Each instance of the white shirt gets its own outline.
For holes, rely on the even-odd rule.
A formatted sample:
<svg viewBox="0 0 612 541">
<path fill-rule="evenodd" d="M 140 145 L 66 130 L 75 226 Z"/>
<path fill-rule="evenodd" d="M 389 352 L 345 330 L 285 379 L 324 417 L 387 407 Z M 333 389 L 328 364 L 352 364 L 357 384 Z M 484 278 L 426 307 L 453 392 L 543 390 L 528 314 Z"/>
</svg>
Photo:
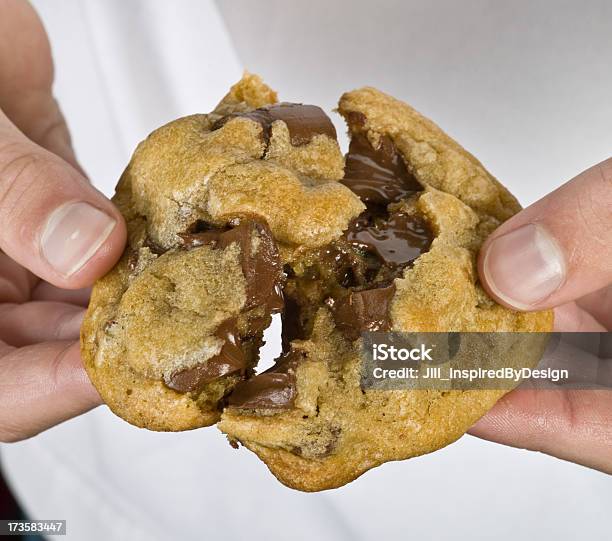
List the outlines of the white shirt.
<svg viewBox="0 0 612 541">
<path fill-rule="evenodd" d="M 109 196 L 135 145 L 156 127 L 178 116 L 209 111 L 241 74 L 243 66 L 262 75 L 285 100 L 319 104 L 331 111 L 343 91 L 369 83 L 411 103 L 467 147 L 527 205 L 586 167 L 609 157 L 612 146 L 611 7 L 606 1 L 562 7 L 559 3 L 417 2 L 235 0 L 231 2 L 139 0 L 35 0 L 50 35 L 56 64 L 56 93 L 66 115 L 78 157 L 93 181 Z M 418 459 L 382 465 L 341 489 L 314 494 L 298 493 L 279 484 L 255 456 L 244 449 L 234 451 L 215 427 L 176 434 L 155 433 L 133 427 L 102 407 L 24 442 L 1 446 L 4 471 L 30 518 L 67 520 L 68 540 L 262 539 L 351 540 L 386 538 L 430 539 L 443 537 L 508 540 L 517 538 L 600 539 L 609 536 L 610 482 L 603 474 L 546 456 L 489 443 L 467 436 L 445 449 Z"/>
</svg>

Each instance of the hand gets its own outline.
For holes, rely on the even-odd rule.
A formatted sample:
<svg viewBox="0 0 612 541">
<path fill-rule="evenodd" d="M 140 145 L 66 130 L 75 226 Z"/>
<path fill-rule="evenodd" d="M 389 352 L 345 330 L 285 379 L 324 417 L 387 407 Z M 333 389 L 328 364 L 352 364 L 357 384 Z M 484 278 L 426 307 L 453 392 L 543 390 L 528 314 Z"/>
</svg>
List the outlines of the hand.
<svg viewBox="0 0 612 541">
<path fill-rule="evenodd" d="M 41 23 L 29 4 L 21 0 L 2 0 L 0 7 L 0 441 L 16 441 L 30 436 L 99 404 L 100 397 L 90 383 L 81 363 L 78 341 L 79 328 L 88 296 L 87 286 L 110 269 L 121 254 L 126 238 L 125 224 L 120 214 L 108 200 L 89 184 L 77 163 L 71 146 L 67 127 L 51 92 L 53 69 L 48 40 Z"/>
<path fill-rule="evenodd" d="M 497 229 L 483 245 L 479 260 L 479 273 L 484 286 L 490 295 L 507 307 L 523 310 L 555 309 L 555 331 L 612 331 L 612 158 L 589 169 L 510 219 Z M 504 444 L 538 451 L 612 473 L 612 389 L 590 390 L 537 390 L 517 389 L 507 395 L 469 431 L 474 435 Z"/>
</svg>

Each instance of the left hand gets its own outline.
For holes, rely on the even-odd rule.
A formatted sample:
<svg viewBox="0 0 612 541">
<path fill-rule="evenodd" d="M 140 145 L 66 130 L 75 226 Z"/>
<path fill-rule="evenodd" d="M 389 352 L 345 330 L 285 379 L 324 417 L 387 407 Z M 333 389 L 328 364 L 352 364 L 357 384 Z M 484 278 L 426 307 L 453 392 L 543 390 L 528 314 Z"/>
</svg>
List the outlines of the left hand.
<svg viewBox="0 0 612 541">
<path fill-rule="evenodd" d="M 100 404 L 101 399 L 89 380 L 80 359 L 79 329 L 88 299 L 88 287 L 111 268 L 122 253 L 126 237 L 125 223 L 119 211 L 89 183 L 78 164 L 71 145 L 67 126 L 52 93 L 53 68 L 49 43 L 41 22 L 28 2 L 21 0 L 1 0 L 0 5 L 0 441 L 7 442 L 23 439 Z"/>
</svg>

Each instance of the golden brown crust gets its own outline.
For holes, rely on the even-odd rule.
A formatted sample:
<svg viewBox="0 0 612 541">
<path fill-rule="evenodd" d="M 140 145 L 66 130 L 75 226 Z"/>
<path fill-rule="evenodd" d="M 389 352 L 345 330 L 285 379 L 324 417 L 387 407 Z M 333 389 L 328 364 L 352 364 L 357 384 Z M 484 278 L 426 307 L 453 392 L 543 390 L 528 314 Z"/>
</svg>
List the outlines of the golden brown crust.
<svg viewBox="0 0 612 541">
<path fill-rule="evenodd" d="M 338 109 L 355 132 L 365 133 L 375 147 L 383 136 L 389 136 L 402 154 L 409 169 L 426 189 L 416 200 L 416 210 L 428 220 L 436 236 L 428 252 L 421 255 L 396 283 L 397 290 L 391 310 L 394 331 L 551 331 L 553 312 L 521 313 L 508 310 L 492 301 L 479 284 L 476 269 L 477 252 L 486 237 L 497 225 L 520 209 L 514 197 L 489 174 L 479 162 L 433 124 L 408 106 L 374 89 L 367 88 L 344 94 Z M 384 391 L 362 391 L 357 377 L 349 385 L 351 369 L 357 370 L 359 355 L 358 348 L 344 360 L 342 375 L 321 378 L 329 386 L 318 390 L 316 398 L 320 406 L 318 415 L 320 434 L 331 426 L 340 433 L 338 447 L 330 456 L 306 457 L 292 450 L 308 441 L 307 430 L 299 426 L 300 411 L 283 413 L 271 419 L 229 409 L 224 412 L 219 427 L 256 453 L 282 482 L 294 488 L 309 491 L 336 487 L 346 483 L 373 467 L 390 460 L 400 460 L 432 451 L 455 441 L 507 391 L 502 390 L 446 391 Z M 536 335 L 517 345 L 520 355 L 514 359 L 506 358 L 508 365 L 537 361 L 543 350 L 544 338 Z M 329 339 L 315 335 L 310 339 L 311 361 L 315 361 Z M 485 358 L 491 349 L 473 353 L 474 359 Z M 332 405 L 327 416 L 320 404 Z M 334 363 L 328 358 L 324 364 Z"/>
<path fill-rule="evenodd" d="M 159 128 L 138 146 L 118 185 L 114 201 L 126 219 L 130 241 L 122 259 L 110 273 L 96 283 L 81 333 L 84 364 L 91 378 L 110 409 L 131 423 L 156 430 L 184 430 L 212 424 L 220 418 L 217 403 L 239 378 L 231 376 L 210 385 L 201 393 L 178 393 L 161 382 L 173 372 L 205 361 L 219 351 L 220 341 L 213 333 L 222 320 L 238 315 L 245 302 L 245 284 L 238 262 L 237 245 L 219 251 L 205 247 L 182 252 L 180 235 L 201 219 L 221 225 L 238 216 L 255 216 L 268 224 L 286 259 L 301 246 L 314 247 L 323 245 L 339 234 L 364 207 L 357 197 L 337 182 L 343 172 L 343 158 L 336 141 L 319 134 L 308 144 L 293 148 L 284 122 L 273 122 L 268 149 L 261 137 L 262 125 L 244 118 L 233 119 L 219 129 L 211 129 L 220 116 L 270 104 L 277 96 L 257 76 L 248 74 L 233 87 L 212 114 L 184 117 Z"/>
<path fill-rule="evenodd" d="M 375 453 L 370 446 L 364 444 L 365 430 L 351 441 L 350 453 L 338 453 L 324 459 L 306 460 L 284 449 L 276 449 L 253 443 L 245 438 L 245 446 L 258 455 L 266 464 L 270 470 L 283 484 L 298 490 L 310 492 L 332 489 L 342 486 L 355 479 L 368 470 L 390 460 L 399 460 L 426 454 L 452 443 L 464 434 L 465 428 L 475 423 L 484 411 L 489 410 L 503 393 L 496 391 L 450 391 L 445 400 L 429 391 L 413 391 L 414 404 L 409 415 L 397 415 L 387 429 L 376 434 L 380 449 Z M 372 423 L 354 418 L 355 425 L 364 422 L 368 430 L 372 430 Z M 407 405 L 403 396 L 394 406 Z M 387 406 L 386 415 L 395 413 Z M 378 391 L 387 394 L 393 391 Z M 419 406 L 427 404 L 427 409 Z M 401 410 L 397 407 L 395 414 Z"/>
<path fill-rule="evenodd" d="M 243 317 L 247 285 L 239 264 L 240 248 L 235 243 L 221 250 L 204 247 L 182 251 L 180 235 L 199 221 L 222 226 L 237 217 L 255 216 L 268 224 L 285 264 L 300 264 L 301 258 L 337 239 L 364 207 L 355 194 L 339 183 L 345 163 L 335 140 L 318 134 L 307 144 L 293 146 L 286 122 L 276 120 L 271 126 L 269 141 L 265 141 L 262 125 L 247 118 L 232 118 L 219 128 L 217 122 L 224 116 L 274 103 L 277 95 L 256 76 L 247 74 L 210 114 L 182 118 L 159 129 L 140 144 L 119 183 L 114 201 L 127 219 L 130 243 L 117 267 L 96 284 L 82 331 L 82 354 L 89 375 L 111 409 L 129 422 L 154 430 L 183 430 L 220 422 L 218 428 L 256 453 L 284 484 L 304 491 L 322 490 L 343 485 L 376 465 L 429 452 L 455 441 L 506 391 L 362 391 L 360 385 L 360 340 L 351 342 L 336 329 L 330 309 L 322 305 L 315 311 L 312 332 L 306 340 L 293 340 L 291 348 L 302 353 L 305 361 L 296 368 L 297 395 L 293 409 L 280 412 L 259 412 L 229 407 L 221 414 L 218 400 L 229 393 L 241 376 L 224 377 L 197 393 L 178 393 L 162 382 L 172 372 L 211 357 L 221 347 L 214 330 L 229 317 Z M 353 132 L 364 134 L 375 148 L 384 137 L 390 138 L 424 191 L 401 204 L 427 222 L 435 237 L 430 248 L 397 278 L 390 312 L 393 331 L 551 331 L 552 312 L 517 313 L 495 304 L 479 285 L 476 269 L 477 252 L 490 231 L 521 209 L 514 197 L 473 157 L 438 128 L 407 105 L 370 87 L 343 94 L 339 108 Z M 518 341 L 509 362 L 539 359 L 545 341 L 535 335 Z M 473 350 L 474 360 L 485 353 L 482 345 Z"/>
<path fill-rule="evenodd" d="M 339 112 L 349 120 L 350 113 L 367 112 L 365 125 L 360 129 L 368 132 L 369 137 L 374 139 L 383 134 L 391 136 L 405 159 L 409 168 L 422 183 L 457 197 L 476 212 L 503 221 L 519 211 L 521 207 L 515 197 L 491 175 L 477 159 L 441 130 L 438 126 L 406 104 L 373 88 L 365 87 L 361 89 L 345 93 L 340 99 Z"/>
</svg>

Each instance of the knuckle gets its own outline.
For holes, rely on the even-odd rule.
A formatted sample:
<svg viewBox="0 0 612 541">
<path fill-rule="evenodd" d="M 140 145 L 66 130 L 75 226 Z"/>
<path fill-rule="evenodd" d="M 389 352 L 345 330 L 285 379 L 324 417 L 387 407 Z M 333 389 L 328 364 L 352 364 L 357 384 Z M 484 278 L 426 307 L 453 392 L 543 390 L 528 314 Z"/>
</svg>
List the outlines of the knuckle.
<svg viewBox="0 0 612 541">
<path fill-rule="evenodd" d="M 40 195 L 43 190 L 53 189 L 47 178 L 57 177 L 58 164 L 51 155 L 44 152 L 38 152 L 36 147 L 28 141 L 13 141 L 0 143 L 0 230 L 14 231 L 24 220 L 29 221 L 32 211 L 32 205 L 36 200 L 41 204 L 46 200 Z"/>
<path fill-rule="evenodd" d="M 0 144 L 0 182 L 2 186 L 13 181 L 25 167 L 26 168 L 36 161 L 36 156 L 32 151 L 32 145 L 26 140 L 17 140 L 11 139 Z"/>
<path fill-rule="evenodd" d="M 24 142 L 11 142 L 5 144 L 0 147 L 0 210 L 3 214 L 17 208 L 17 204 L 23 196 L 37 180 L 38 175 L 37 171 L 41 171 L 41 158 L 31 151 L 31 145 Z"/>
<path fill-rule="evenodd" d="M 596 188 L 589 190 L 585 190 L 578 195 L 576 202 L 576 211 L 579 219 L 582 223 L 582 226 L 589 231 L 594 232 L 601 236 L 603 242 L 607 236 L 608 240 L 612 234 L 612 229 L 611 225 L 612 215 L 610 211 L 612 207 L 612 194 L 607 194 L 605 190 L 600 190 Z M 612 184 L 612 175 L 609 180 Z"/>
<path fill-rule="evenodd" d="M 579 189 L 575 191 L 573 199 L 570 203 L 570 213 L 567 217 L 572 219 L 574 224 L 572 229 L 578 232 L 569 255 L 571 259 L 581 264 L 591 260 L 594 252 L 600 249 L 605 253 L 610 253 L 610 243 L 612 239 L 612 214 L 610 210 L 612 206 L 612 183 L 612 157 L 586 171 Z M 591 239 L 586 244 L 583 239 Z"/>
</svg>

